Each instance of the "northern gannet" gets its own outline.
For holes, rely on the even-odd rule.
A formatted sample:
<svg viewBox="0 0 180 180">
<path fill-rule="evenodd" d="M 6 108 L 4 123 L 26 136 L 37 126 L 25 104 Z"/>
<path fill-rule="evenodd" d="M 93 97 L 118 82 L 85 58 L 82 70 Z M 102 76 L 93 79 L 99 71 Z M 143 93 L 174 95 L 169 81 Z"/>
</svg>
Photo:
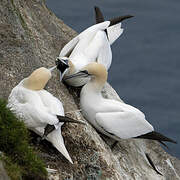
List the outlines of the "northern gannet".
<svg viewBox="0 0 180 180">
<path fill-rule="evenodd" d="M 108 71 L 111 64 L 112 58 L 112 53 L 110 45 L 123 33 L 123 29 L 121 27 L 121 22 L 126 19 L 133 17 L 134 16 L 128 15 L 122 16 L 112 19 L 108 21 L 104 21 L 104 18 L 99 8 L 95 6 L 96 20 L 96 24 L 86 29 L 64 46 L 60 53 L 58 59 L 57 57 L 56 63 L 59 64 L 58 68 L 60 71 L 60 77 L 62 78 L 77 72 L 88 64 L 95 61 L 104 65 Z M 72 86 L 81 86 L 85 84 L 90 78 L 74 78 L 66 81 L 66 83 Z"/>
<path fill-rule="evenodd" d="M 177 143 L 177 142 L 155 131 L 152 125 L 146 120 L 143 112 L 132 106 L 116 100 L 110 99 L 106 99 L 102 97 L 101 92 L 102 89 L 107 80 L 108 73 L 105 67 L 101 64 L 94 62 L 87 65 L 80 71 L 72 75 L 66 77 L 66 79 L 70 79 L 76 77 L 83 77 L 81 78 L 91 77 L 87 84 L 83 86 L 80 95 L 80 104 L 82 112 L 85 118 L 100 132 L 111 138 L 115 139 L 116 141 L 120 141 L 120 139 L 139 138 L 147 139 L 156 140 L 166 146 L 163 141 L 169 141 L 167 142 Z M 156 172 L 160 175 L 162 175 L 156 168 L 154 164 L 149 155 L 146 152 L 145 155 L 149 163 Z"/>
<path fill-rule="evenodd" d="M 90 81 L 85 85 L 83 87 L 81 91 L 80 98 L 80 104 L 82 112 L 85 117 L 97 130 L 106 135 L 118 141 L 121 139 L 136 138 L 140 138 L 156 140 L 160 142 L 164 141 L 168 141 L 173 143 L 177 143 L 175 141 L 155 131 L 152 125 L 145 119 L 145 114 L 138 109 L 132 106 L 116 100 L 110 99 L 106 99 L 102 97 L 101 92 L 102 89 L 107 80 L 108 73 L 105 67 L 101 64 L 94 62 L 84 67 L 81 71 L 72 75 L 65 77 L 68 79 L 75 77 L 90 77 Z"/>
<path fill-rule="evenodd" d="M 8 99 L 8 103 L 7 107 L 16 114 L 17 117 L 24 121 L 25 125 L 31 130 L 38 134 L 52 143 L 56 149 L 62 153 L 71 163 L 73 163 L 69 154 L 65 147 L 63 138 L 61 134 L 61 127 L 64 122 L 69 122 L 82 123 L 84 122 L 74 120 L 70 118 L 64 116 L 64 109 L 62 103 L 55 97 L 50 93 L 44 89 L 44 88 L 48 81 L 51 77 L 51 71 L 56 68 L 56 66 L 52 68 L 48 69 L 43 67 L 39 68 L 32 72 L 30 76 L 22 80 L 17 86 L 13 88 L 10 94 Z"/>
</svg>

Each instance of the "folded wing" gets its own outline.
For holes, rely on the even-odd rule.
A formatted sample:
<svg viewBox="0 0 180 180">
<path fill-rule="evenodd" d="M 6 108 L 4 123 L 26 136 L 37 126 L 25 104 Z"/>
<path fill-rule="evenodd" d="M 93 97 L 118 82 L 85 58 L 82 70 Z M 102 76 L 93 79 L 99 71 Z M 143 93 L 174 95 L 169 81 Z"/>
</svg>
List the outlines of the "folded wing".
<svg viewBox="0 0 180 180">
<path fill-rule="evenodd" d="M 40 90 L 42 91 L 38 91 L 39 97 L 40 95 L 41 101 L 42 101 L 44 106 L 48 109 L 48 112 L 53 114 L 54 115 L 60 115 L 64 116 L 64 109 L 62 104 L 59 99 L 58 99 L 52 95 L 52 94 L 45 90 Z"/>
<path fill-rule="evenodd" d="M 142 114 L 140 113 L 136 114 L 136 113 L 125 111 L 121 111 L 123 112 L 105 112 L 101 113 L 101 112 L 96 114 L 96 121 L 100 127 L 104 129 L 106 132 L 114 135 L 120 138 L 125 139 L 136 137 L 146 133 L 154 131 L 154 129 L 151 124 L 150 124 L 145 120 L 143 112 Z"/>
</svg>

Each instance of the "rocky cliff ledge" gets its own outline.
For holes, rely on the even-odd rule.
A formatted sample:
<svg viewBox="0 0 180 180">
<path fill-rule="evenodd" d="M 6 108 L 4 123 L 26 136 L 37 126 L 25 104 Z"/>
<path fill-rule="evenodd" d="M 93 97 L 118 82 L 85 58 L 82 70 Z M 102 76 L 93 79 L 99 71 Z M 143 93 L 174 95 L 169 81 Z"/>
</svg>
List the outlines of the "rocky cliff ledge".
<svg viewBox="0 0 180 180">
<path fill-rule="evenodd" d="M 74 163 L 72 166 L 61 154 L 55 153 L 52 148 L 47 149 L 40 146 L 40 155 L 49 167 L 58 170 L 58 173 L 54 175 L 52 179 L 98 179 L 129 180 L 133 179 L 140 180 L 146 180 L 165 179 L 173 180 L 180 179 L 180 161 L 165 152 L 158 143 L 148 140 L 123 140 L 116 146 L 114 150 L 111 150 L 108 144 L 112 143 L 110 140 L 104 141 L 96 131 L 89 125 L 85 126 L 73 124 L 67 124 L 63 129 L 63 134 L 66 146 Z M 54 61 L 63 46 L 72 38 L 77 34 L 68 27 L 50 11 L 47 8 L 43 0 L 1 0 L 0 5 L 0 98 L 7 98 L 12 88 L 23 78 L 30 74 L 34 69 L 42 66 L 49 67 L 54 65 Z M 58 74 L 56 72 L 47 87 L 47 90 L 51 92 L 63 102 L 66 111 L 73 111 L 78 109 L 78 99 L 75 94 L 71 95 L 68 90 L 58 79 Z M 163 176 L 158 175 L 147 162 L 144 157 L 144 152 L 148 153 Z M 120 98 L 108 84 L 103 93 L 109 98 Z M 78 112 L 69 114 L 74 118 L 79 119 L 83 119 L 82 115 Z"/>
</svg>

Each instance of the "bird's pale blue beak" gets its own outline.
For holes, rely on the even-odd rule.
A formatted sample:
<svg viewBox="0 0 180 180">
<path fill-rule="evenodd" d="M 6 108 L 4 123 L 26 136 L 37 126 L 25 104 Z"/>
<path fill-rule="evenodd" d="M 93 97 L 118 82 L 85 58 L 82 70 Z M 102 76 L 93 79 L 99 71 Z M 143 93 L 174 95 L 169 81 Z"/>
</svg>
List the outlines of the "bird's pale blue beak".
<svg viewBox="0 0 180 180">
<path fill-rule="evenodd" d="M 65 77 L 64 80 L 66 80 L 76 77 L 86 78 L 87 77 L 91 75 L 87 72 L 89 71 L 83 70 L 85 71 L 80 71 L 76 73 Z"/>
<path fill-rule="evenodd" d="M 49 71 L 53 72 L 52 71 L 57 67 L 57 65 L 48 69 L 50 70 Z"/>
</svg>

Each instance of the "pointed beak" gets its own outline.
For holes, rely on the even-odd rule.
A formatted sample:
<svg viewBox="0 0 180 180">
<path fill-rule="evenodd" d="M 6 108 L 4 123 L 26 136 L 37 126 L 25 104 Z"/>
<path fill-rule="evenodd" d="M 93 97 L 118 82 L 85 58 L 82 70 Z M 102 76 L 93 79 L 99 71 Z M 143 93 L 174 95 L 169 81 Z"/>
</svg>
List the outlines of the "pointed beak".
<svg viewBox="0 0 180 180">
<path fill-rule="evenodd" d="M 63 73 L 60 71 L 60 78 L 59 76 L 60 79 L 60 83 L 62 81 L 64 76 L 68 70 L 68 69 L 69 68 L 65 69 Z"/>
<path fill-rule="evenodd" d="M 56 64 L 56 66 L 49 68 L 49 71 L 52 72 L 57 66 Z"/>
<path fill-rule="evenodd" d="M 89 76 L 91 75 L 87 72 L 89 71 L 84 70 L 86 71 L 81 71 L 71 75 L 65 77 L 64 80 L 67 80 L 75 77 L 79 77 L 84 78 Z"/>
<path fill-rule="evenodd" d="M 58 70 L 60 71 L 60 81 L 62 81 L 63 77 L 67 71 L 69 67 L 68 62 L 68 60 L 61 59 L 58 57 L 55 62 Z"/>
</svg>

